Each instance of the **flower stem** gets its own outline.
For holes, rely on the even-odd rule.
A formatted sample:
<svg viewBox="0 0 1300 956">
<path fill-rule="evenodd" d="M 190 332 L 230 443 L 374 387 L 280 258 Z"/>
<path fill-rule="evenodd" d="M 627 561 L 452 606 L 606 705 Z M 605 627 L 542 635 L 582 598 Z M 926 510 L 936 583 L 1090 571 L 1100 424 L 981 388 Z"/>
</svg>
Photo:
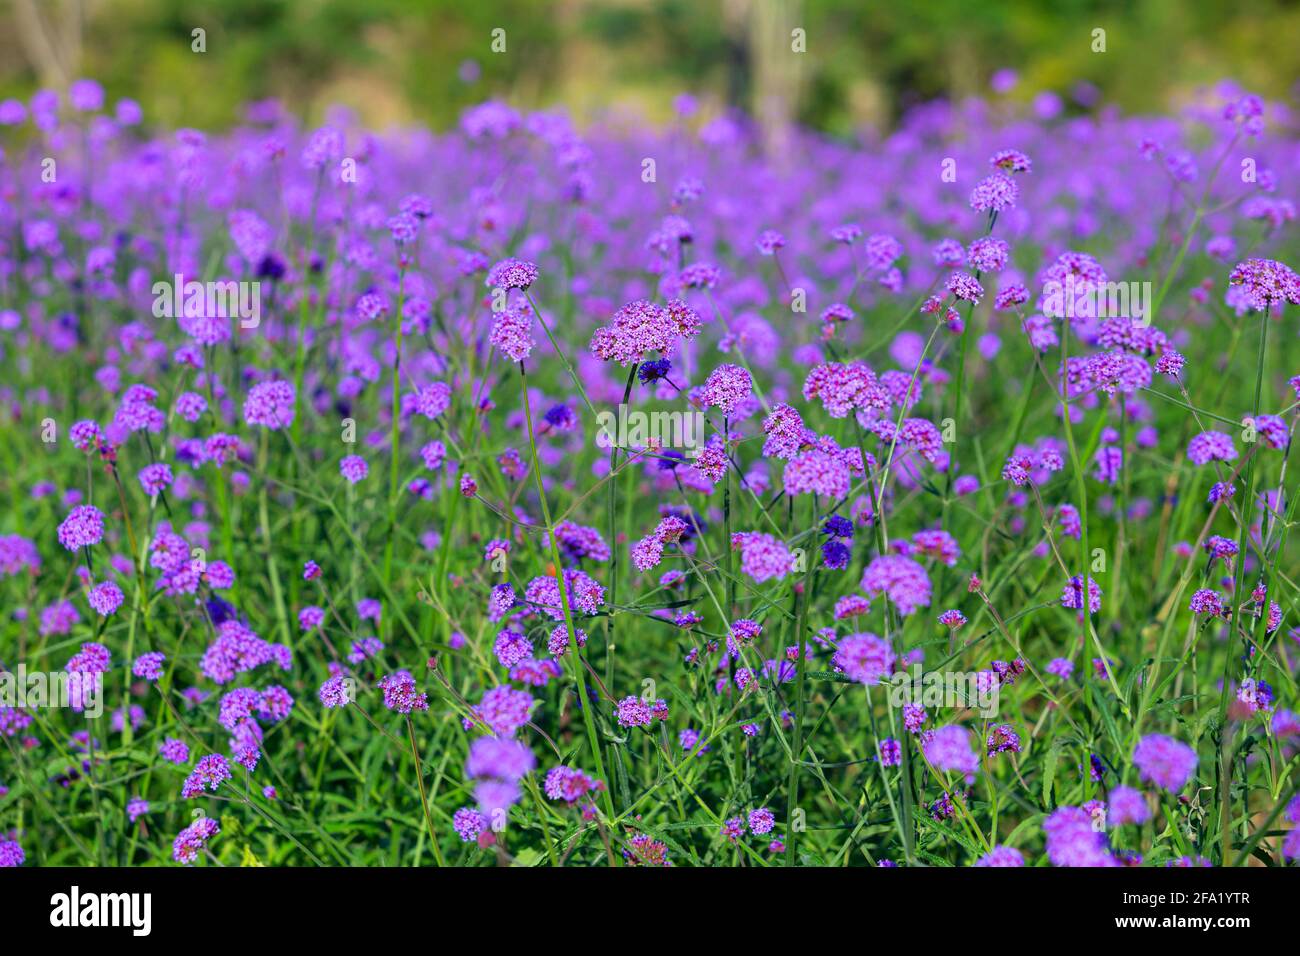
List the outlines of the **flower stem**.
<svg viewBox="0 0 1300 956">
<path fill-rule="evenodd" d="M 607 815 L 612 819 L 614 814 L 597 732 L 591 713 L 591 704 L 583 671 L 584 665 L 581 658 L 564 578 L 564 567 L 553 530 L 551 515 L 542 479 L 528 394 L 525 364 L 520 361 L 521 395 L 527 428 L 531 467 L 540 501 L 547 540 L 552 553 L 561 605 L 567 632 L 575 683 L 579 694 L 579 704 L 598 777 L 607 783 L 602 795 Z"/>
</svg>

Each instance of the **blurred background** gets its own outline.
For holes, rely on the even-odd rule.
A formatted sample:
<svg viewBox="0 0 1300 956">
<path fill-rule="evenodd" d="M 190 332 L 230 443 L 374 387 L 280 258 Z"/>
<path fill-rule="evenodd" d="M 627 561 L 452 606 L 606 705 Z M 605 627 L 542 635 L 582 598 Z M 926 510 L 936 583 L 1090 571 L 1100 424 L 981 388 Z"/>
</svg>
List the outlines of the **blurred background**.
<svg viewBox="0 0 1300 956">
<path fill-rule="evenodd" d="M 1000 0 L 582 0 L 0 0 L 0 97 L 27 96 L 40 87 L 60 89 L 82 74 L 101 80 L 110 96 L 138 99 L 149 122 L 213 129 L 238 121 L 243 103 L 274 96 L 313 123 L 332 102 L 351 106 L 373 127 L 417 121 L 444 128 L 468 105 L 496 96 L 522 108 L 565 106 L 580 121 L 609 109 L 629 110 L 652 121 L 670 118 L 676 97 L 691 93 L 707 113 L 738 106 L 772 124 L 798 121 L 837 136 L 869 123 L 886 125 L 913 102 L 998 92 L 1014 100 L 1056 94 L 1066 109 L 1085 108 L 1101 97 L 1132 111 L 1164 109 L 1198 87 L 1227 77 L 1269 97 L 1292 98 L 1300 72 L 1300 3 L 1275 0 L 1228 3 L 1221 0 Z M 1106 53 L 1093 53 L 1095 28 L 1105 29 Z M 795 29 L 804 31 L 805 53 L 793 53 Z M 193 51 L 195 29 L 202 29 L 205 52 Z"/>
</svg>

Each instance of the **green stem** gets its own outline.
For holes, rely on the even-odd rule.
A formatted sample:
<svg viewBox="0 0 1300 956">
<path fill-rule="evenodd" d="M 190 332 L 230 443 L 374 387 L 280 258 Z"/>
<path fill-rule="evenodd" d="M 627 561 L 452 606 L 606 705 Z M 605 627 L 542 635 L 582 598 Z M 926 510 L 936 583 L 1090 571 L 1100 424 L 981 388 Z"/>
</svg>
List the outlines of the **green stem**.
<svg viewBox="0 0 1300 956">
<path fill-rule="evenodd" d="M 525 364 L 521 361 L 519 365 L 521 385 L 521 396 L 527 427 L 531 466 L 543 515 L 546 536 L 551 550 L 563 615 L 567 632 L 575 683 L 579 694 L 579 701 L 589 745 L 599 778 L 607 783 L 602 795 L 607 815 L 611 820 L 614 816 L 609 781 L 606 777 L 599 741 L 591 711 L 592 704 L 588 697 L 587 686 L 583 671 L 585 666 L 580 654 L 564 577 L 564 567 L 554 533 L 549 506 L 542 479 L 528 394 Z"/>
</svg>

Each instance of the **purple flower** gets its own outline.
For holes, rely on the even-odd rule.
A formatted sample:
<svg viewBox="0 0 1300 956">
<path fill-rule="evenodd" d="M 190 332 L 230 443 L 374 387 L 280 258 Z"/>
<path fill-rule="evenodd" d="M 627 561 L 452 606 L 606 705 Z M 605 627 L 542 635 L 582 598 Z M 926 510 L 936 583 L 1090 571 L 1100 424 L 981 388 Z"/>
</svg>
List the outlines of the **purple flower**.
<svg viewBox="0 0 1300 956">
<path fill-rule="evenodd" d="M 25 861 L 26 857 L 23 849 L 17 841 L 0 837 L 0 868 L 21 866 Z"/>
<path fill-rule="evenodd" d="M 225 757 L 218 754 L 211 754 L 200 759 L 196 765 L 195 769 L 186 780 L 182 789 L 182 796 L 187 799 L 200 795 L 205 790 L 217 791 L 221 783 L 231 779 L 231 772 L 229 764 Z"/>
<path fill-rule="evenodd" d="M 422 388 L 416 393 L 414 405 L 417 412 L 430 419 L 436 419 L 444 413 L 450 406 L 452 394 L 450 386 L 443 382 L 434 382 Z"/>
<path fill-rule="evenodd" d="M 768 580 L 784 578 L 791 570 L 795 559 L 784 543 L 770 535 L 759 532 L 737 532 L 732 535 L 731 545 L 733 550 L 739 550 L 741 554 L 741 571 L 757 583 L 762 583 Z"/>
<path fill-rule="evenodd" d="M 748 399 L 752 393 L 752 382 L 749 372 L 741 366 L 730 364 L 718 365 L 709 375 L 703 389 L 702 398 L 706 406 L 717 407 L 727 416 L 732 415 L 743 401 Z"/>
<path fill-rule="evenodd" d="M 590 349 L 597 358 L 607 361 L 613 360 L 624 366 L 644 361 L 648 353 L 657 352 L 665 356 L 671 355 L 683 339 L 692 339 L 701 329 L 701 320 L 696 312 L 679 299 L 672 299 L 663 307 L 645 300 L 636 300 L 618 310 L 609 324 L 596 330 L 591 340 Z"/>
<path fill-rule="evenodd" d="M 1073 672 L 1074 666 L 1072 662 L 1065 658 L 1054 658 L 1047 666 L 1047 672 L 1064 680 L 1068 680 L 1071 676 Z"/>
<path fill-rule="evenodd" d="M 340 473 L 350 484 L 355 484 L 367 477 L 369 469 L 367 463 L 364 458 L 358 455 L 347 455 L 340 462 Z"/>
<path fill-rule="evenodd" d="M 785 246 L 786 242 L 785 237 L 776 231 L 768 229 L 760 233 L 756 241 L 756 246 L 760 254 L 766 256 L 772 256 L 779 249 Z"/>
<path fill-rule="evenodd" d="M 494 288 L 526 290 L 539 278 L 539 269 L 534 263 L 514 258 L 508 258 L 498 262 L 489 270 L 485 283 L 487 287 Z"/>
<path fill-rule="evenodd" d="M 1171 378 L 1176 378 L 1180 375 L 1185 364 L 1185 359 L 1183 355 L 1171 346 L 1166 346 L 1162 351 L 1155 364 L 1155 371 L 1160 374 L 1165 375 Z"/>
<path fill-rule="evenodd" d="M 1142 780 L 1148 781 L 1172 793 L 1180 791 L 1192 777 L 1197 764 L 1197 754 L 1190 746 L 1167 736 L 1159 734 L 1151 734 L 1142 738 L 1135 749 L 1132 758 Z"/>
<path fill-rule="evenodd" d="M 635 696 L 628 696 L 619 701 L 616 708 L 616 719 L 619 725 L 625 727 L 643 727 L 648 726 L 652 723 L 654 715 L 650 704 Z"/>
<path fill-rule="evenodd" d="M 1081 610 L 1083 606 L 1082 592 L 1083 586 L 1081 577 L 1076 575 L 1072 577 L 1063 590 L 1061 600 L 1061 606 L 1070 609 Z M 1098 613 L 1101 608 L 1102 591 L 1094 579 L 1089 575 L 1088 582 L 1088 608 L 1091 613 Z"/>
<path fill-rule="evenodd" d="M 882 767 L 898 766 L 901 762 L 901 744 L 895 738 L 885 738 L 879 742 L 879 757 Z"/>
<path fill-rule="evenodd" d="M 10 126 L 22 124 L 25 120 L 27 115 L 26 108 L 21 101 L 13 99 L 0 100 L 0 125 Z"/>
<path fill-rule="evenodd" d="M 524 744 L 510 738 L 480 737 L 471 745 L 465 769 L 466 776 L 477 779 L 491 778 L 515 782 L 534 769 L 536 762 L 532 751 Z"/>
<path fill-rule="evenodd" d="M 96 81 L 89 79 L 78 79 L 71 83 L 68 89 L 68 101 L 75 109 L 85 112 L 94 112 L 102 109 L 104 102 L 104 91 L 102 86 Z"/>
<path fill-rule="evenodd" d="M 947 725 L 932 732 L 922 745 L 925 758 L 935 769 L 942 771 L 952 771 L 962 774 L 968 782 L 972 782 L 979 768 L 979 759 L 971 746 L 969 730 L 958 725 Z"/>
<path fill-rule="evenodd" d="M 88 642 L 82 644 L 79 651 L 69 659 L 65 669 L 70 673 L 102 674 L 111 669 L 111 654 L 105 646 L 98 643 Z"/>
<path fill-rule="evenodd" d="M 571 805 L 593 790 L 603 787 L 581 770 L 564 765 L 553 768 L 546 774 L 543 791 L 549 800 L 563 800 Z"/>
<path fill-rule="evenodd" d="M 983 296 L 985 290 L 974 277 L 964 271 L 956 271 L 949 276 L 945 287 L 956 299 L 977 304 Z"/>
<path fill-rule="evenodd" d="M 494 646 L 494 651 L 500 664 L 508 669 L 533 656 L 533 644 L 524 634 L 509 630 L 504 630 L 499 633 Z"/>
<path fill-rule="evenodd" d="M 344 148 L 343 133 L 331 126 L 323 126 L 312 133 L 300 156 L 304 167 L 310 169 L 320 169 L 340 156 Z"/>
<path fill-rule="evenodd" d="M 502 685 L 485 692 L 480 703 L 475 709 L 477 717 L 499 736 L 512 738 L 519 728 L 528 722 L 531 709 L 536 701 L 525 691 L 516 690 L 506 685 Z"/>
<path fill-rule="evenodd" d="M 1021 867 L 1025 865 L 1023 855 L 1017 850 L 1011 847 L 998 845 L 993 847 L 991 851 L 981 857 L 974 865 L 978 867 Z"/>
<path fill-rule="evenodd" d="M 75 507 L 58 527 L 58 539 L 67 550 L 74 551 L 97 544 L 102 540 L 104 529 L 103 514 L 92 505 L 80 505 Z"/>
<path fill-rule="evenodd" d="M 775 824 L 775 816 L 767 807 L 753 809 L 748 815 L 748 822 L 751 832 L 757 835 L 765 834 L 771 832 Z"/>
<path fill-rule="evenodd" d="M 490 342 L 494 346 L 513 362 L 521 362 L 529 356 L 534 345 L 531 335 L 532 310 L 528 303 L 524 302 L 507 307 L 497 313 L 489 338 Z"/>
<path fill-rule="evenodd" d="M 132 673 L 136 676 L 149 681 L 157 681 L 162 677 L 163 671 L 162 666 L 165 660 L 165 655 L 160 652 L 148 652 L 139 656 L 133 664 Z"/>
<path fill-rule="evenodd" d="M 996 212 L 1015 206 L 1018 196 L 1018 187 L 1011 178 L 1000 172 L 996 172 L 980 181 L 970 195 L 970 207 L 977 212 L 989 210 Z"/>
<path fill-rule="evenodd" d="M 1021 746 L 1020 737 L 1009 724 L 1002 724 L 994 727 L 989 733 L 986 743 L 986 755 L 991 757 L 1004 752 L 1021 752 Z"/>
<path fill-rule="evenodd" d="M 1238 456 L 1231 437 L 1221 431 L 1207 431 L 1196 435 L 1189 443 L 1187 450 L 1187 458 L 1197 465 L 1204 465 L 1213 460 L 1230 461 L 1235 460 Z"/>
<path fill-rule="evenodd" d="M 1005 241 L 991 237 L 983 237 L 973 241 L 969 249 L 967 261 L 972 268 L 982 272 L 1000 272 L 1007 265 L 1009 254 L 1009 247 Z M 959 294 L 958 298 L 966 298 Z"/>
<path fill-rule="evenodd" d="M 871 411 L 888 409 L 891 401 L 890 395 L 880 384 L 874 373 L 862 361 L 847 364 L 831 363 L 817 365 L 809 372 L 802 390 L 803 397 L 808 400 L 819 399 L 832 418 L 843 418 L 855 410 Z"/>
<path fill-rule="evenodd" d="M 148 813 L 150 809 L 149 803 L 145 800 L 137 796 L 130 799 L 127 804 L 126 808 L 126 812 L 129 822 L 134 823 L 139 817 Z"/>
<path fill-rule="evenodd" d="M 189 747 L 182 741 L 175 738 L 166 738 L 159 748 L 159 754 L 164 760 L 177 765 L 181 765 L 187 763 L 189 759 Z"/>
<path fill-rule="evenodd" d="M 1300 278 L 1291 268 L 1276 260 L 1252 258 L 1239 263 L 1232 271 L 1228 279 L 1230 286 L 1240 286 L 1251 308 L 1263 311 L 1288 303 L 1300 305 Z"/>
<path fill-rule="evenodd" d="M 490 778 L 480 781 L 473 789 L 481 812 L 490 819 L 504 819 L 510 807 L 520 799 L 521 791 L 516 782 Z"/>
<path fill-rule="evenodd" d="M 244 403 L 243 410 L 244 420 L 251 426 L 261 426 L 274 430 L 292 425 L 295 415 L 295 390 L 288 381 L 275 380 L 261 383 L 252 387 Z"/>
<path fill-rule="evenodd" d="M 453 827 L 463 842 L 474 842 L 489 826 L 489 822 L 486 816 L 477 809 L 470 807 L 462 807 L 453 814 Z"/>
<path fill-rule="evenodd" d="M 159 462 L 144 467 L 138 474 L 138 479 L 145 492 L 150 495 L 155 495 L 160 493 L 172 484 L 174 479 L 171 469 L 167 464 Z"/>
<path fill-rule="evenodd" d="M 1108 846 L 1104 832 L 1095 826 L 1093 816 L 1085 810 L 1074 806 L 1065 806 L 1056 810 L 1043 822 L 1047 854 L 1054 867 L 1112 867 L 1118 865 Z"/>
<path fill-rule="evenodd" d="M 1202 615 L 1220 616 L 1224 614 L 1224 607 L 1221 598 L 1218 593 L 1211 589 L 1198 589 L 1191 597 L 1189 607 L 1194 614 Z"/>
<path fill-rule="evenodd" d="M 819 448 L 813 448 L 795 457 L 786 464 L 783 474 L 783 482 L 787 494 L 794 496 L 810 493 L 834 500 L 847 496 L 851 486 L 851 476 L 849 464 L 843 456 L 824 451 Z"/>
<path fill-rule="evenodd" d="M 951 609 L 940 614 L 938 618 L 939 622 L 952 629 L 956 629 L 966 623 L 966 618 L 959 610 Z"/>
<path fill-rule="evenodd" d="M 1131 787 L 1117 786 L 1109 791 L 1108 798 L 1107 820 L 1110 825 L 1140 824 L 1151 818 L 1151 813 L 1146 801 L 1141 792 Z"/>
<path fill-rule="evenodd" d="M 323 706 L 327 708 L 337 708 L 345 706 L 353 700 L 352 684 L 348 678 L 339 675 L 330 678 L 323 683 L 319 689 L 318 697 Z"/>
<path fill-rule="evenodd" d="M 850 634 L 841 640 L 833 661 L 837 669 L 853 680 L 868 685 L 878 684 L 892 672 L 895 659 L 895 654 L 887 641 L 872 633 Z"/>
<path fill-rule="evenodd" d="M 408 715 L 417 710 L 424 711 L 428 709 L 427 693 L 417 692 L 414 678 L 408 671 L 400 670 L 380 680 L 378 685 L 383 692 L 384 706 L 397 713 Z M 322 688 L 322 702 L 324 702 L 324 688 Z"/>
<path fill-rule="evenodd" d="M 173 844 L 173 858 L 176 862 L 188 865 L 196 860 L 200 852 L 205 849 L 209 840 L 221 831 L 218 822 L 208 817 L 202 817 L 178 833 Z"/>
<path fill-rule="evenodd" d="M 989 162 L 992 167 L 1010 173 L 1026 173 L 1031 171 L 1032 163 L 1029 157 L 1019 150 L 1009 148 L 1000 150 L 991 157 Z"/>
<path fill-rule="evenodd" d="M 920 564 L 908 557 L 896 554 L 888 554 L 875 557 L 864 571 L 861 581 L 861 589 L 871 596 L 886 595 L 902 615 L 907 616 L 922 608 L 930 606 L 931 594 L 931 585 L 926 571 Z"/>
<path fill-rule="evenodd" d="M 114 581 L 107 581 L 93 587 L 88 593 L 88 601 L 93 610 L 103 617 L 107 617 L 115 613 L 124 601 L 124 595 L 120 587 Z"/>
</svg>

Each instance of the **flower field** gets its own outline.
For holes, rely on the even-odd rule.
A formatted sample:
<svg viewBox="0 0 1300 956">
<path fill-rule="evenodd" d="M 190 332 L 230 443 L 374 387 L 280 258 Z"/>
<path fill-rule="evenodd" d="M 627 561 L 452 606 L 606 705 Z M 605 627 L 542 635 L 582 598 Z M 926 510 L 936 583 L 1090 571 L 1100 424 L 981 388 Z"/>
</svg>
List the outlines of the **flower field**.
<svg viewBox="0 0 1300 956">
<path fill-rule="evenodd" d="M 454 130 L 368 130 L 342 109 L 310 128 L 273 102 L 252 103 L 234 130 L 156 129 L 137 105 L 82 79 L 67 92 L 0 102 L 0 866 L 1284 866 L 1300 858 L 1300 587 L 1291 442 L 1300 408 L 1294 181 L 1300 162 L 1296 114 L 1226 82 L 1163 116 L 992 99 L 915 106 L 893 131 L 839 141 L 798 130 L 772 151 L 744 117 L 702 115 L 687 97 L 661 128 L 611 115 L 591 125 L 490 100 L 465 112 Z"/>
</svg>

